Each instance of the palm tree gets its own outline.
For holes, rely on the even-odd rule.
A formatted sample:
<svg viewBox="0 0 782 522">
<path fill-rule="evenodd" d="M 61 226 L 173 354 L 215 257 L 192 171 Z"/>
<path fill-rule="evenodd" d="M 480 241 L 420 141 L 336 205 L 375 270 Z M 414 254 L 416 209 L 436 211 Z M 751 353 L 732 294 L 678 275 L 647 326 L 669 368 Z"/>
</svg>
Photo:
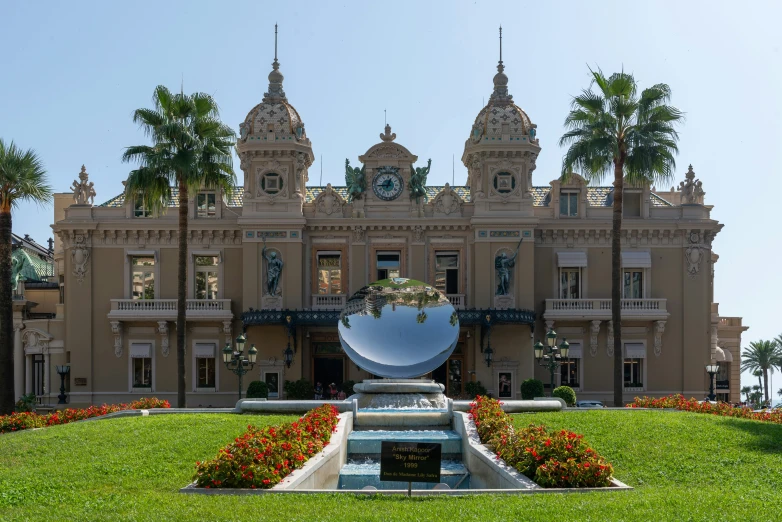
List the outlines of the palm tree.
<svg viewBox="0 0 782 522">
<path fill-rule="evenodd" d="M 769 370 L 772 374 L 775 367 L 782 365 L 782 350 L 775 340 L 761 340 L 750 343 L 749 348 L 745 349 L 741 356 L 741 371 L 751 371 L 760 378 L 762 376 L 762 385 L 766 402 L 770 400 L 769 387 Z"/>
<path fill-rule="evenodd" d="M 570 145 L 562 162 L 562 179 L 566 180 L 576 168 L 588 182 L 599 181 L 613 172 L 613 219 L 611 239 L 612 257 L 612 317 L 614 333 L 614 404 L 620 408 L 623 404 L 623 359 L 621 335 L 621 292 L 620 236 L 622 221 L 623 188 L 625 181 L 631 184 L 664 182 L 672 179 L 675 168 L 674 154 L 678 152 L 678 135 L 674 127 L 684 116 L 679 110 L 667 104 L 672 94 L 667 84 L 657 84 L 642 91 L 638 97 L 636 81 L 631 74 L 620 72 L 606 78 L 600 70 L 590 71 L 593 77 L 589 88 L 573 98 L 570 112 L 565 121 L 566 132 L 560 139 L 560 146 Z M 592 91 L 592 86 L 597 86 L 597 92 Z"/>
<path fill-rule="evenodd" d="M 178 187 L 179 210 L 178 237 L 177 326 L 177 407 L 186 408 L 185 351 L 188 210 L 190 193 L 200 188 L 217 189 L 230 193 L 237 180 L 232 167 L 232 148 L 235 142 L 235 133 L 220 121 L 217 104 L 209 94 L 197 93 L 192 95 L 172 94 L 165 86 L 157 86 L 153 96 L 154 109 L 136 109 L 133 119 L 152 140 L 152 145 L 129 146 L 122 156 L 123 161 L 139 163 L 139 168 L 130 172 L 126 185 L 126 198 L 141 198 L 145 208 L 154 212 L 165 212 L 172 195 L 172 185 Z"/>
<path fill-rule="evenodd" d="M 741 388 L 740 393 L 745 395 L 746 396 L 746 400 L 748 403 L 749 399 L 749 394 L 751 393 L 752 389 L 750 386 L 745 386 Z"/>
<path fill-rule="evenodd" d="M 48 183 L 47 175 L 42 162 L 33 149 L 22 150 L 13 143 L 7 144 L 0 138 L 0 415 L 13 413 L 15 398 L 13 338 L 12 271 L 12 238 L 12 209 L 24 200 L 43 206 L 52 200 L 52 188 Z"/>
</svg>

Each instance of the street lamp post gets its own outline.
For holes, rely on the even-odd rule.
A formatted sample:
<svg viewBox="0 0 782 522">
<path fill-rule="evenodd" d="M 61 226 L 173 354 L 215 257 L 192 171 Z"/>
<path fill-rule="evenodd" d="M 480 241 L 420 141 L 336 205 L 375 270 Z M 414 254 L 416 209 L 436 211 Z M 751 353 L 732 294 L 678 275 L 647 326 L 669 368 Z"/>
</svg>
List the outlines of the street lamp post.
<svg viewBox="0 0 782 522">
<path fill-rule="evenodd" d="M 556 345 L 557 335 L 553 329 L 550 329 L 546 335 L 546 343 L 545 345 L 538 340 L 533 347 L 536 360 L 540 366 L 548 369 L 550 374 L 551 392 L 553 396 L 555 371 L 568 359 L 569 351 L 569 344 L 564 337 L 559 346 Z"/>
<path fill-rule="evenodd" d="M 708 397 L 710 401 L 714 401 L 716 398 L 714 387 L 714 376 L 718 373 L 719 369 L 719 365 L 716 363 L 710 363 L 705 366 L 706 371 L 709 375 L 709 395 Z"/>
<path fill-rule="evenodd" d="M 244 346 L 246 342 L 246 337 L 242 334 L 235 340 L 236 346 L 236 351 L 231 349 L 230 343 L 227 343 L 223 350 L 223 360 L 227 369 L 228 369 L 237 375 L 239 379 L 239 398 L 241 401 L 242 395 L 242 383 L 244 375 L 253 369 L 256 360 L 257 350 L 254 344 L 250 347 L 246 357 L 244 354 Z"/>
<path fill-rule="evenodd" d="M 60 393 L 58 396 L 58 404 L 67 404 L 67 397 L 65 393 L 65 382 L 66 376 L 68 376 L 70 371 L 70 367 L 67 363 L 66 365 L 56 365 L 55 368 L 57 372 L 61 378 L 61 382 Z"/>
</svg>

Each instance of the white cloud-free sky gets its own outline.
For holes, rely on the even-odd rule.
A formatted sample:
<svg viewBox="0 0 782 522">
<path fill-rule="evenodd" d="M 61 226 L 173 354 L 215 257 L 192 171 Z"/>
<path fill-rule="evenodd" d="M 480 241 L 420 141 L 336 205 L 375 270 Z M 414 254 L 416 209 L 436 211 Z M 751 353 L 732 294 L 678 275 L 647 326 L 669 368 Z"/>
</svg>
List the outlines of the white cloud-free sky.
<svg viewBox="0 0 782 522">
<path fill-rule="evenodd" d="M 642 87 L 661 82 L 671 85 L 674 105 L 687 113 L 682 127 L 677 179 L 664 185 L 678 185 L 690 163 L 703 184 L 713 217 L 726 225 L 713 244 L 718 255 L 715 298 L 723 315 L 740 315 L 750 327 L 744 341 L 772 338 L 782 333 L 778 310 L 782 281 L 775 263 L 782 253 L 774 231 L 779 221 L 779 152 L 782 136 L 781 2 L 697 1 L 506 2 L 480 1 L 308 2 L 151 2 L 4 2 L 0 19 L 0 49 L 4 49 L 0 74 L 0 137 L 39 152 L 57 192 L 65 192 L 85 163 L 101 203 L 119 193 L 130 166 L 119 161 L 124 147 L 146 141 L 131 120 L 133 109 L 151 106 L 152 89 L 158 84 L 213 94 L 220 105 L 223 120 L 235 128 L 264 94 L 273 54 L 273 25 L 279 23 L 279 56 L 286 94 L 303 117 L 317 158 L 309 182 L 319 184 L 322 157 L 322 183 L 344 184 L 344 158 L 356 159 L 379 139 L 385 110 L 398 140 L 423 160 L 433 158 L 430 185 L 452 181 L 452 156 L 456 155 L 455 183 L 465 183 L 466 171 L 458 161 L 473 120 L 490 93 L 498 55 L 497 28 L 503 26 L 503 56 L 511 94 L 537 125 L 542 149 L 532 181 L 542 186 L 558 176 L 563 150 L 557 146 L 571 97 L 589 84 L 589 67 L 632 72 Z M 27 233 L 43 244 L 51 234 L 52 210 L 22 205 L 14 213 L 15 233 Z M 782 384 L 777 373 L 774 391 Z"/>
</svg>

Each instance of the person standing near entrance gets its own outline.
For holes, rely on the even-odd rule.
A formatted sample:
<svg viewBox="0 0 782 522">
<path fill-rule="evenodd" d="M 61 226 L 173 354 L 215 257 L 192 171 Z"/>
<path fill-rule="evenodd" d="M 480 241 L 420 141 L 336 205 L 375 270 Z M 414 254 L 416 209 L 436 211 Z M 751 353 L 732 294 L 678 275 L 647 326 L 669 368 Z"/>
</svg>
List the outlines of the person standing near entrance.
<svg viewBox="0 0 782 522">
<path fill-rule="evenodd" d="M 329 386 L 329 392 L 330 398 L 331 400 L 335 400 L 337 399 L 338 391 L 335 383 L 332 382 Z"/>
<path fill-rule="evenodd" d="M 323 386 L 321 382 L 317 382 L 314 391 L 315 397 L 314 395 L 315 400 L 319 400 L 323 399 L 323 393 L 324 391 Z"/>
</svg>

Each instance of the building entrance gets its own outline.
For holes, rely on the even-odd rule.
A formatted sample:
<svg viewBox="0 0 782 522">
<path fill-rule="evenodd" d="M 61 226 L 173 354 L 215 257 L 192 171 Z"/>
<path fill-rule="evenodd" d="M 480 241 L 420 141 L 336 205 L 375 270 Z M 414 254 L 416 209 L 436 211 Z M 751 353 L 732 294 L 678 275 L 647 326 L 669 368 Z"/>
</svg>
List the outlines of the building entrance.
<svg viewBox="0 0 782 522">
<path fill-rule="evenodd" d="M 330 399 L 329 389 L 331 384 L 334 383 L 336 389 L 341 391 L 345 377 L 345 369 L 347 358 L 339 342 L 313 342 L 313 387 L 320 381 L 324 391 L 324 398 Z"/>
<path fill-rule="evenodd" d="M 458 396 L 463 392 L 464 358 L 462 343 L 458 343 L 452 355 L 443 365 L 432 371 L 431 376 L 438 383 L 444 384 L 446 388 L 445 393 L 447 397 L 454 397 Z"/>
</svg>

